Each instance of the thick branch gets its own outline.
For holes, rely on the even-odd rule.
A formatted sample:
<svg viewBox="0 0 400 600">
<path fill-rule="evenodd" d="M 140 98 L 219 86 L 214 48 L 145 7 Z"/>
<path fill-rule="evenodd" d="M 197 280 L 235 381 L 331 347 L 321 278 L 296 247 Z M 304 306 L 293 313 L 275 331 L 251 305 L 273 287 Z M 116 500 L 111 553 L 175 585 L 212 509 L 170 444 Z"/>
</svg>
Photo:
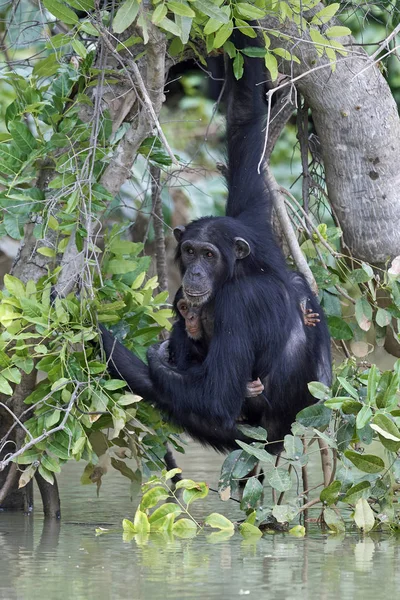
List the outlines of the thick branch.
<svg viewBox="0 0 400 600">
<path fill-rule="evenodd" d="M 284 200 L 280 190 L 280 188 L 275 179 L 269 166 L 265 166 L 265 176 L 268 188 L 271 194 L 273 205 L 278 217 L 281 226 L 286 238 L 293 259 L 299 271 L 303 274 L 314 293 L 317 294 L 318 292 L 317 284 L 308 264 L 301 250 L 291 224 L 290 220 L 286 211 Z"/>
<path fill-rule="evenodd" d="M 400 254 L 400 171 L 399 167 L 400 147 L 400 122 L 396 105 L 385 79 L 363 49 L 352 47 L 352 38 L 341 38 L 341 42 L 346 44 L 347 56 L 337 55 L 336 69 L 333 73 L 326 55 L 320 58 L 306 33 L 300 41 L 296 28 L 287 19 L 282 27 L 275 18 L 269 17 L 262 22 L 266 28 L 277 29 L 296 38 L 293 42 L 271 37 L 271 45 L 284 46 L 301 60 L 300 64 L 283 60 L 280 69 L 292 78 L 311 108 L 314 122 L 321 144 L 325 167 L 329 199 L 343 229 L 345 243 L 354 255 L 371 263 L 383 263 L 386 259 Z M 363 70 L 367 65 L 371 65 L 369 69 Z"/>
</svg>

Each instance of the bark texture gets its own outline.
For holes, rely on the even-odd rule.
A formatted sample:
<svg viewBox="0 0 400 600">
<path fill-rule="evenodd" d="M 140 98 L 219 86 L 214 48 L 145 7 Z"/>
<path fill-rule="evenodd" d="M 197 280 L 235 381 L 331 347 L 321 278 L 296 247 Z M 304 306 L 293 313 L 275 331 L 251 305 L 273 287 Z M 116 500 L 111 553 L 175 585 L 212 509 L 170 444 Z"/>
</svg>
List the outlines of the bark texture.
<svg viewBox="0 0 400 600">
<path fill-rule="evenodd" d="M 342 227 L 345 243 L 354 256 L 374 264 L 380 264 L 400 254 L 400 122 L 397 108 L 388 85 L 380 71 L 372 62 L 364 50 L 352 45 L 352 38 L 340 38 L 341 43 L 346 44 L 347 56 L 337 55 L 336 69 L 333 73 L 326 56 L 320 58 L 310 40 L 285 42 L 271 36 L 271 45 L 284 46 L 301 60 L 301 64 L 283 60 L 280 69 L 298 80 L 294 82 L 311 108 L 315 126 L 320 140 L 325 168 L 329 199 Z M 262 23 L 268 28 L 281 28 L 282 32 L 298 37 L 298 33 L 288 20 L 283 28 L 271 17 Z"/>
</svg>

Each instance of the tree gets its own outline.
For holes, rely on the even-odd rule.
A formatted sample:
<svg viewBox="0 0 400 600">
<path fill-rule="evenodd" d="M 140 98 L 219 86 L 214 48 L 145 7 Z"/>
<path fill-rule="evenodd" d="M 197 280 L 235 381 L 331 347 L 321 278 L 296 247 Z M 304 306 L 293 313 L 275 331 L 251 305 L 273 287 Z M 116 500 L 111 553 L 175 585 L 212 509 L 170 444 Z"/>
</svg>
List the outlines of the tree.
<svg viewBox="0 0 400 600">
<path fill-rule="evenodd" d="M 54 476 L 68 458 L 87 459 L 86 477 L 98 482 L 106 467 L 94 463 L 113 446 L 126 448 L 149 468 L 159 469 L 167 440 L 180 444 L 156 412 L 132 395 L 121 393 L 124 383 L 107 378 L 105 364 L 99 359 L 94 341 L 97 334 L 96 320 L 112 325 L 141 357 L 169 322 L 165 291 L 151 297 L 157 280 L 144 281 L 150 260 L 140 255 L 144 246 L 129 240 L 120 210 L 127 196 L 123 185 L 131 179 L 134 162 L 145 156 L 153 189 L 155 225 L 160 223 L 160 171 L 189 169 L 175 154 L 159 122 L 166 76 L 171 65 L 192 57 L 206 66 L 206 57 L 224 50 L 233 59 L 236 77 L 242 77 L 243 53 L 263 56 L 276 87 L 271 93 L 281 100 L 271 109 L 266 130 L 266 151 L 259 164 L 268 159 L 279 134 L 296 107 L 295 95 L 301 93 L 297 115 L 303 174 L 303 194 L 300 200 L 280 188 L 270 170 L 266 170 L 281 223 L 297 266 L 316 281 L 334 339 L 339 340 L 348 356 L 365 357 L 369 350 L 367 335 L 374 323 L 374 343 L 382 343 L 390 331 L 396 341 L 400 307 L 399 258 L 400 252 L 398 164 L 400 153 L 400 121 L 392 93 L 376 62 L 399 31 L 393 13 L 392 34 L 378 45 L 371 58 L 352 38 L 351 31 L 337 20 L 339 5 L 292 1 L 270 4 L 263 0 L 240 2 L 123 0 L 107 5 L 94 0 L 44 0 L 37 5 L 26 1 L 4 4 L 2 50 L 7 66 L 3 79 L 8 98 L 0 147 L 0 202 L 4 212 L 0 233 L 22 241 L 20 251 L 6 280 L 0 307 L 1 338 L 0 407 L 0 505 L 29 506 L 29 484 L 36 475 L 49 513 L 56 515 L 59 509 Z M 250 39 L 259 34 L 263 48 L 237 50 L 229 39 L 234 27 L 239 27 Z M 112 458 L 112 466 L 138 485 L 142 470 L 132 471 L 123 460 Z M 159 275 L 164 276 L 163 257 L 162 228 L 157 227 Z M 28 9 L 33 12 L 31 26 L 22 28 Z M 18 485 L 27 491 L 25 497 L 10 495 Z M 291 218 L 299 231 L 298 240 L 287 224 Z M 307 135 L 310 111 L 316 134 Z M 386 377 L 386 390 L 397 382 Z M 47 374 L 38 382 L 38 371 Z M 299 251 L 299 241 L 308 265 Z M 104 432 L 112 426 L 111 438 Z"/>
</svg>

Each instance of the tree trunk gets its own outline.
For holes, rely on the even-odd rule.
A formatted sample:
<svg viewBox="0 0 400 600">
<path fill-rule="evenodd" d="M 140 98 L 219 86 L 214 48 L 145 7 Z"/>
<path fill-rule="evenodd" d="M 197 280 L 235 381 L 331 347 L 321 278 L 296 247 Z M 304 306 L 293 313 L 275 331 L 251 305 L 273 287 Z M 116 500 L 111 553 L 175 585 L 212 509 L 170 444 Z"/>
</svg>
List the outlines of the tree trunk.
<svg viewBox="0 0 400 600">
<path fill-rule="evenodd" d="M 283 60 L 280 69 L 292 77 L 299 78 L 295 83 L 311 108 L 314 122 L 320 140 L 324 162 L 329 200 L 343 230 L 344 242 L 354 256 L 371 263 L 380 265 L 400 254 L 400 121 L 396 105 L 388 85 L 378 68 L 373 64 L 364 50 L 351 45 L 353 41 L 351 37 L 340 39 L 348 51 L 348 55 L 344 57 L 337 53 L 336 69 L 333 73 L 326 55 L 319 57 L 310 39 L 300 42 L 286 42 L 286 48 L 300 59 L 301 64 Z M 298 33 L 287 20 L 281 31 L 293 35 L 298 39 Z M 275 19 L 267 19 L 262 23 L 268 28 L 279 28 Z M 283 47 L 284 42 L 280 39 L 271 36 L 271 45 Z"/>
</svg>

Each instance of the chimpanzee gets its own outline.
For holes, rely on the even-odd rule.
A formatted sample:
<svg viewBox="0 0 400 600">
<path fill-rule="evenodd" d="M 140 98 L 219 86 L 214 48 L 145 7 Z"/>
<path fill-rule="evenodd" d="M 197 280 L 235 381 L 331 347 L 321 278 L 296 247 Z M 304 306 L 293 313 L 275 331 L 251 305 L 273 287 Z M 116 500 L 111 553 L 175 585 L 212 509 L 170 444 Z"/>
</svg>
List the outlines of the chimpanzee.
<svg viewBox="0 0 400 600">
<path fill-rule="evenodd" d="M 183 293 L 181 287 L 177 293 L 174 300 L 174 311 L 178 319 L 171 336 L 168 341 L 168 359 L 171 365 L 175 365 L 178 369 L 183 370 L 187 369 L 190 365 L 202 363 L 206 357 L 209 344 L 212 338 L 214 326 L 212 310 L 212 303 L 209 303 L 206 308 L 202 311 L 201 307 L 191 304 L 183 298 Z M 255 381 L 247 382 L 246 387 L 246 398 L 251 398 L 260 395 L 265 388 L 258 377 Z"/>
<path fill-rule="evenodd" d="M 234 79 L 231 64 L 227 70 L 228 94 L 227 135 L 228 147 L 228 198 L 225 217 L 204 217 L 173 231 L 178 242 L 176 258 L 181 270 L 183 297 L 191 304 L 213 315 L 214 330 L 204 360 L 183 370 L 170 364 L 166 357 L 165 347 L 153 346 L 148 351 L 149 369 L 103 329 L 104 346 L 112 372 L 126 380 L 133 391 L 156 404 L 172 420 L 202 442 L 221 450 L 235 447 L 235 440 L 241 437 L 235 425 L 243 413 L 249 415 L 248 422 L 267 428 L 269 442 L 280 442 L 289 431 L 298 411 L 315 401 L 308 391 L 308 382 L 318 380 L 330 385 L 331 376 L 330 339 L 327 327 L 318 303 L 304 279 L 299 275 L 293 277 L 275 240 L 270 222 L 271 198 L 258 165 L 263 149 L 266 108 L 262 83 L 266 78 L 262 60 L 244 56 L 244 76 L 238 82 Z M 246 383 L 261 378 L 265 389 L 252 414 L 245 407 Z M 314 328 L 305 326 L 300 304 L 306 296 L 313 313 L 319 313 L 321 319 Z M 234 31 L 234 43 L 237 48 L 249 46 L 249 39 Z M 272 452 L 281 450 L 277 444 L 269 448 Z"/>
<path fill-rule="evenodd" d="M 176 294 L 173 305 L 175 316 L 178 318 L 168 342 L 169 361 L 177 366 L 178 369 L 185 370 L 188 366 L 194 362 L 201 363 L 205 359 L 210 341 L 213 334 L 214 324 L 213 310 L 212 303 L 208 303 L 205 308 L 190 303 L 183 296 L 182 288 L 180 288 Z M 319 313 L 314 313 L 312 308 L 307 308 L 307 296 L 300 303 L 300 307 L 302 311 L 304 324 L 308 326 L 315 326 L 320 322 Z M 293 281 L 302 284 L 299 274 L 293 273 Z"/>
</svg>

